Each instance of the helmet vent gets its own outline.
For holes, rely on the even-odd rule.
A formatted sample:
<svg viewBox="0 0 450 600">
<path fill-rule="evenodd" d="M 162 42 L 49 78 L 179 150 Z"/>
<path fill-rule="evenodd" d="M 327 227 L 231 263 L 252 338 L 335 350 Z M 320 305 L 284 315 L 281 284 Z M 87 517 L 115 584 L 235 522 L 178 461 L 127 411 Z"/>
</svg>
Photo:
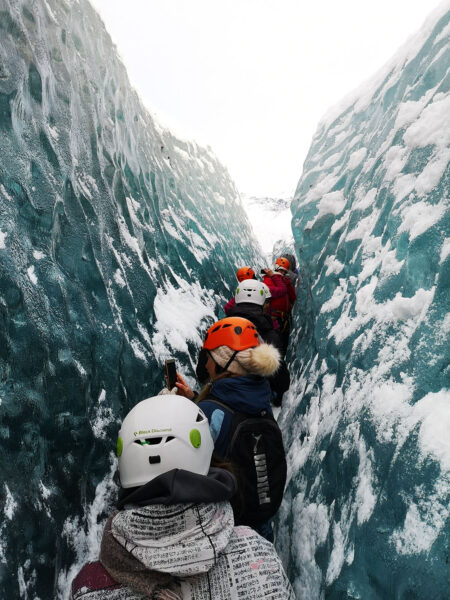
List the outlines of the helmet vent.
<svg viewBox="0 0 450 600">
<path fill-rule="evenodd" d="M 206 418 L 203 413 L 199 412 L 196 419 L 196 422 L 203 422 L 205 419 Z"/>
<path fill-rule="evenodd" d="M 150 445 L 157 445 L 161 443 L 162 439 L 162 437 L 156 437 L 152 438 L 148 438 L 147 441 Z"/>
<path fill-rule="evenodd" d="M 175 437 L 173 436 L 168 436 L 165 441 L 167 442 L 165 443 L 167 443 L 175 439 Z"/>
<path fill-rule="evenodd" d="M 152 438 L 151 438 L 135 440 L 135 443 L 142 445 L 156 445 L 160 444 L 163 438 L 161 437 L 154 437 Z"/>
<path fill-rule="evenodd" d="M 152 464 L 157 464 L 161 463 L 161 459 L 160 455 L 155 455 L 157 456 L 149 456 L 149 463 Z"/>
</svg>

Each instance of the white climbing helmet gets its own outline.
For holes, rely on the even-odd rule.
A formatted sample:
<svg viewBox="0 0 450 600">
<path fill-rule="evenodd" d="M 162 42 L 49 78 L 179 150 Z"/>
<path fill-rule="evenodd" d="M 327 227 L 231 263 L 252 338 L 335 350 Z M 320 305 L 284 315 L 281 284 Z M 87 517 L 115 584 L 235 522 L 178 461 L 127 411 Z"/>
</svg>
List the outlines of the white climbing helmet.
<svg viewBox="0 0 450 600">
<path fill-rule="evenodd" d="M 249 303 L 261 305 L 264 305 L 265 301 L 271 298 L 270 290 L 268 286 L 260 281 L 249 279 L 250 280 L 245 280 L 240 283 L 236 290 L 235 299 L 236 304 L 243 303 Z"/>
<path fill-rule="evenodd" d="M 117 443 L 117 453 L 119 460 L 119 470 L 121 487 L 128 488 L 144 485 L 156 477 L 173 469 L 177 468 L 203 475 L 208 473 L 214 445 L 210 432 L 208 421 L 202 410 L 194 403 L 186 398 L 175 395 L 161 395 L 141 401 L 126 416 L 121 427 Z"/>
</svg>

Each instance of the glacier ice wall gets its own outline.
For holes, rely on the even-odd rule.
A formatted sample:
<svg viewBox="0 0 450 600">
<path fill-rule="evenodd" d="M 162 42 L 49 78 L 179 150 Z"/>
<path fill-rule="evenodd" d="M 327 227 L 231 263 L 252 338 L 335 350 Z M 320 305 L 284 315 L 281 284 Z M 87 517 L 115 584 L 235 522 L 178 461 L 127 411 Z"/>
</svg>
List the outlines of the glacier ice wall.
<svg viewBox="0 0 450 600">
<path fill-rule="evenodd" d="M 277 252 L 280 247 L 289 246 L 292 253 L 293 251 L 293 241 L 291 228 L 290 224 L 291 220 L 291 213 L 290 208 L 293 194 L 284 193 L 277 196 L 267 197 L 259 197 L 242 194 L 241 196 L 244 207 L 248 215 L 254 232 L 267 259 L 271 260 L 273 254 Z"/>
<path fill-rule="evenodd" d="M 448 599 L 450 594 L 449 521 L 450 491 L 450 288 L 450 226 L 449 203 L 450 179 L 450 13 L 447 1 L 432 14 L 422 28 L 379 73 L 327 115 L 315 134 L 292 205 L 294 235 L 303 278 L 296 313 L 291 365 L 295 380 L 280 418 L 289 446 L 289 485 L 278 523 L 278 544 L 299 598 L 356 599 Z"/>
<path fill-rule="evenodd" d="M 63 596 L 79 562 L 96 556 L 104 511 L 115 494 L 113 449 L 119 421 L 134 403 L 159 391 L 163 384 L 162 367 L 164 359 L 174 354 L 188 376 L 191 370 L 202 332 L 230 293 L 230 276 L 239 264 L 255 264 L 259 253 L 234 186 L 227 172 L 209 150 L 176 138 L 153 119 L 130 86 L 124 68 L 99 17 L 86 0 L 0 0 L 0 451 L 1 455 L 0 590 L 1 598 L 46 598 Z M 241 248 L 241 239 L 249 240 L 249 244 Z"/>
</svg>

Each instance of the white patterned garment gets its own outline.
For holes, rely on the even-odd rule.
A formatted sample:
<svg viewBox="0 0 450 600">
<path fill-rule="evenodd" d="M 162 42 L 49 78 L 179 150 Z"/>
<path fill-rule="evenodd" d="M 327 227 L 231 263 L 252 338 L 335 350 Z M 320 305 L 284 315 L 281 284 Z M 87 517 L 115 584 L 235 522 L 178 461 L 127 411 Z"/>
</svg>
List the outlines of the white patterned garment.
<svg viewBox="0 0 450 600">
<path fill-rule="evenodd" d="M 198 504 L 156 505 L 124 510 L 117 514 L 112 521 L 111 531 L 116 540 L 131 554 L 149 569 L 172 574 L 180 580 L 183 600 L 241 600 L 245 599 L 294 600 L 294 594 L 273 545 L 248 527 L 234 527 L 233 513 L 229 502 Z"/>
</svg>

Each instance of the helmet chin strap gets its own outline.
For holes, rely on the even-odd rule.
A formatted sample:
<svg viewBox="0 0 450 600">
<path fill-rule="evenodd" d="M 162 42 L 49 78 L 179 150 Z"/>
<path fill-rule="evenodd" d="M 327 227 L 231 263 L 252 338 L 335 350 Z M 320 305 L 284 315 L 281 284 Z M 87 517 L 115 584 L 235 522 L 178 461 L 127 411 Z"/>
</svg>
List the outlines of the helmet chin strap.
<svg viewBox="0 0 450 600">
<path fill-rule="evenodd" d="M 223 372 L 227 371 L 228 368 L 232 362 L 235 358 L 239 351 L 234 351 L 232 355 L 225 365 L 225 366 L 222 367 L 214 358 L 211 351 L 207 350 L 208 355 L 210 356 L 213 361 L 221 370 Z"/>
<path fill-rule="evenodd" d="M 235 358 L 238 353 L 238 351 L 234 351 L 231 357 L 227 362 L 225 366 L 223 367 L 224 371 L 226 371 L 230 365 L 231 363 Z"/>
</svg>

